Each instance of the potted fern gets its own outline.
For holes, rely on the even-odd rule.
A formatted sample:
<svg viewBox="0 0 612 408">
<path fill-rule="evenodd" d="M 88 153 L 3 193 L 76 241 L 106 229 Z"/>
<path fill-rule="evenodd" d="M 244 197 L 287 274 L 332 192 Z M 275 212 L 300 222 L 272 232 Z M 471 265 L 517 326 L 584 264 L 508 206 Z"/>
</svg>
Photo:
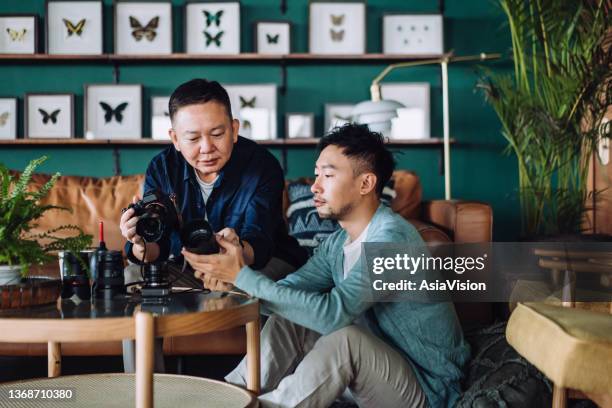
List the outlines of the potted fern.
<svg viewBox="0 0 612 408">
<path fill-rule="evenodd" d="M 29 233 L 36 225 L 36 221 L 42 217 L 49 210 L 70 211 L 70 209 L 51 205 L 42 205 L 41 201 L 53 186 L 59 176 L 58 172 L 44 185 L 39 189 L 28 188 L 32 175 L 38 166 L 48 158 L 44 156 L 30 162 L 19 177 L 13 175 L 4 165 L 0 164 L 0 286 L 28 284 L 27 278 L 29 269 L 32 265 L 41 265 L 54 260 L 52 253 L 61 250 L 68 250 L 75 253 L 91 246 L 92 237 L 83 233 L 79 227 L 74 225 L 64 225 L 43 233 L 35 234 Z M 73 230 L 75 235 L 64 238 L 56 236 L 59 231 Z"/>
<path fill-rule="evenodd" d="M 606 44 L 610 36 L 610 4 L 603 0 L 596 0 L 587 2 L 560 0 L 498 0 L 507 20 L 512 40 L 513 74 L 495 74 L 488 71 L 478 85 L 502 122 L 502 134 L 508 142 L 508 152 L 512 152 L 517 158 L 523 238 L 559 236 L 575 236 L 582 232 L 587 204 L 595 199 L 587 189 L 589 159 L 597 149 L 600 139 L 612 137 L 611 127 L 603 120 L 612 102 L 612 47 Z"/>
</svg>

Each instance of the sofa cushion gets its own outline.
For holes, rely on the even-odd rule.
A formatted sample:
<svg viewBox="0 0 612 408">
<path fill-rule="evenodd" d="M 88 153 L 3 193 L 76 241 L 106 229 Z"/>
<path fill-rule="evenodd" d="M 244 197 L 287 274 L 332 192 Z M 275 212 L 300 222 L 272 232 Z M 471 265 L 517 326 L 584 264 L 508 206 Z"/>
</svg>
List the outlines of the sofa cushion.
<svg viewBox="0 0 612 408">
<path fill-rule="evenodd" d="M 285 214 L 288 222 L 289 234 L 297 239 L 300 245 L 308 251 L 310 257 L 313 253 L 315 248 L 331 234 L 339 228 L 339 224 L 334 220 L 320 218 L 314 205 L 313 194 L 311 191 L 312 179 L 303 178 L 288 183 L 286 189 L 289 204 Z M 391 179 L 382 192 L 381 202 L 389 206 L 396 194 L 393 188 L 393 182 Z"/>
<path fill-rule="evenodd" d="M 84 232 L 93 236 L 96 245 L 98 237 L 98 221 L 104 221 L 105 240 L 107 247 L 114 250 L 121 250 L 125 242 L 119 230 L 120 209 L 129 205 L 134 195 L 141 195 L 141 187 L 145 175 L 135 175 L 133 176 L 119 176 L 104 178 L 73 176 L 61 176 L 57 181 L 46 197 L 42 200 L 42 204 L 50 204 L 70 208 L 73 212 L 54 210 L 49 211 L 37 222 L 38 226 L 31 231 L 35 234 L 41 233 L 55 228 L 60 225 L 69 224 L 78 225 Z M 33 174 L 31 188 L 38 189 L 48 181 L 51 176 L 43 174 Z M 64 232 L 60 231 L 57 236 L 67 236 L 74 233 L 70 231 Z"/>
</svg>

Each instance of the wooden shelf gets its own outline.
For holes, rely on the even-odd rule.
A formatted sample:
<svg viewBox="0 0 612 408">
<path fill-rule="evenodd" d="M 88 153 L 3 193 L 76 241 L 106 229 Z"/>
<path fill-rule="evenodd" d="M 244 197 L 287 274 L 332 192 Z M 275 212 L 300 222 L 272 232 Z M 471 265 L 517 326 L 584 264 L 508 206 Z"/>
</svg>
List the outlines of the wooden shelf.
<svg viewBox="0 0 612 408">
<path fill-rule="evenodd" d="M 303 53 L 296 53 L 284 55 L 267 55 L 252 53 L 244 53 L 232 55 L 217 55 L 175 53 L 174 54 L 146 55 L 123 55 L 113 54 L 91 55 L 59 55 L 37 54 L 0 54 L 0 62 L 54 62 L 58 63 L 67 62 L 91 62 L 120 63 L 181 62 L 245 62 L 262 63 L 269 62 L 308 63 L 313 62 L 317 63 L 354 62 L 376 62 L 387 63 L 401 61 L 416 61 L 439 58 L 449 54 L 413 55 L 387 55 L 378 53 L 341 55 L 327 55 Z"/>
<path fill-rule="evenodd" d="M 42 145 L 47 146 L 51 145 L 58 146 L 124 146 L 169 145 L 171 141 L 163 140 L 154 140 L 147 137 L 142 139 L 101 139 L 97 140 L 77 139 L 30 139 L 0 140 L 0 146 L 21 146 Z M 320 139 L 316 138 L 297 138 L 295 139 L 283 139 L 257 140 L 258 144 L 274 147 L 279 147 L 283 146 L 292 147 L 308 146 L 315 147 Z M 429 138 L 431 139 L 409 140 L 390 140 L 388 144 L 394 146 L 403 146 L 426 147 L 443 146 L 443 140 L 440 138 Z M 455 139 L 451 139 L 451 144 L 455 143 Z"/>
</svg>

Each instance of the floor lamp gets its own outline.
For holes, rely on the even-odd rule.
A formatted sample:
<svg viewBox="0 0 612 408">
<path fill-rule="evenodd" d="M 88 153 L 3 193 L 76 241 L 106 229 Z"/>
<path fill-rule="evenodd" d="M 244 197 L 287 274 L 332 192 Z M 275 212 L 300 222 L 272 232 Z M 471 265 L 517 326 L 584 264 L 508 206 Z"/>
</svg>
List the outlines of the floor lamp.
<svg viewBox="0 0 612 408">
<path fill-rule="evenodd" d="M 399 68 L 436 64 L 440 64 L 442 76 L 443 106 L 443 136 L 445 195 L 446 200 L 451 199 L 450 152 L 450 129 L 449 106 L 448 65 L 452 63 L 472 61 L 482 61 L 500 58 L 501 54 L 490 54 L 482 53 L 478 55 L 466 56 L 455 56 L 451 54 L 446 54 L 438 58 L 396 63 L 388 66 L 377 76 L 373 80 L 370 87 L 371 100 L 362 102 L 356 105 L 352 112 L 353 119 L 356 123 L 367 124 L 373 131 L 385 132 L 391 129 L 391 119 L 397 116 L 397 109 L 404 106 L 398 102 L 381 99 L 380 82 L 392 71 Z"/>
</svg>

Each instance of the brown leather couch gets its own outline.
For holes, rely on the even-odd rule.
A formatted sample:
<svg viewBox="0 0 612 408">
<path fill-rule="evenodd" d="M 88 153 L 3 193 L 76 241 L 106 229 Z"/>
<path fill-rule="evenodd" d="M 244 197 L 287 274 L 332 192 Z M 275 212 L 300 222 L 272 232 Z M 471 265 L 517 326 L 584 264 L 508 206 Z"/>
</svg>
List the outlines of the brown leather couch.
<svg viewBox="0 0 612 408">
<path fill-rule="evenodd" d="M 100 178 L 69 176 L 61 176 L 46 198 L 45 203 L 73 208 L 71 213 L 54 211 L 48 213 L 39 223 L 34 233 L 47 230 L 62 224 L 76 224 L 96 239 L 98 220 L 104 221 L 106 245 L 111 249 L 122 249 L 124 241 L 117 226 L 121 210 L 129 204 L 133 196 L 140 193 L 143 175 Z M 484 203 L 456 200 L 437 200 L 422 202 L 422 189 L 417 174 L 401 170 L 394 173 L 394 187 L 396 195 L 392 202 L 392 208 L 415 225 L 422 237 L 427 241 L 467 243 L 474 242 L 487 242 L 491 240 L 493 219 L 491 207 Z M 166 355 L 222 354 L 243 354 L 246 348 L 244 328 L 197 336 L 164 338 L 164 351 Z M 120 355 L 122 351 L 120 342 L 100 342 L 96 343 L 68 343 L 62 346 L 62 355 Z M 489 303 L 456 304 L 458 314 L 463 323 L 488 323 L 492 318 L 492 308 Z M 0 343 L 0 355 L 47 355 L 46 344 L 20 344 Z M 50 176 L 37 174 L 33 178 L 34 186 L 42 186 Z M 285 191 L 284 206 L 286 211 L 288 199 Z"/>
</svg>

